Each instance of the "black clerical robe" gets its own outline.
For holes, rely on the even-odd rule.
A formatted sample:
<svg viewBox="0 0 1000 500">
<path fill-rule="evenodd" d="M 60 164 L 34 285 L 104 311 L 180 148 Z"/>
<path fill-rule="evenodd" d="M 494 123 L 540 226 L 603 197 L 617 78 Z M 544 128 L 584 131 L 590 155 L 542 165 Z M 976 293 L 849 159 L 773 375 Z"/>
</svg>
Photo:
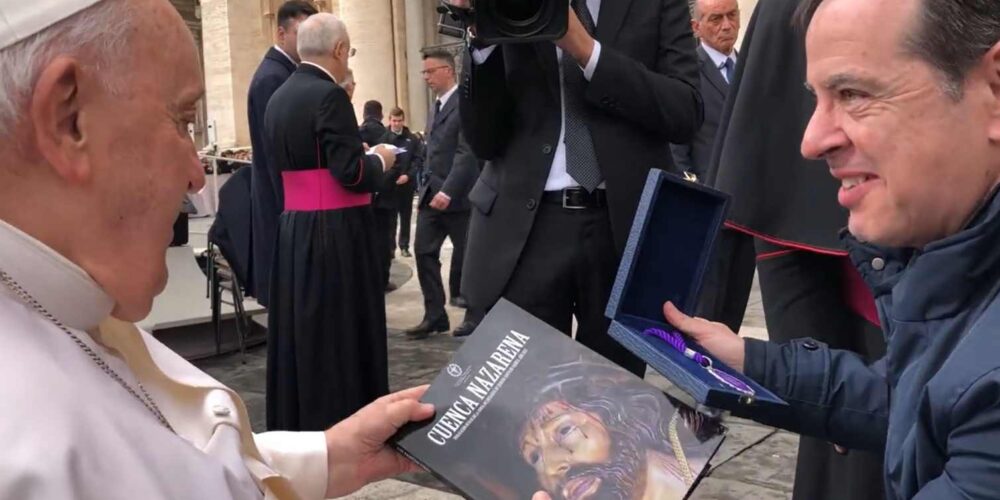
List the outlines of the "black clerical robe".
<svg viewBox="0 0 1000 500">
<path fill-rule="evenodd" d="M 265 128 L 272 156 L 270 163 L 281 173 L 284 211 L 280 216 L 271 283 L 268 336 L 267 421 L 268 429 L 295 430 L 323 430 L 388 392 L 386 328 L 383 290 L 370 196 L 384 180 L 381 159 L 365 154 L 352 105 L 347 95 L 325 70 L 305 62 L 272 97 L 265 116 Z"/>
</svg>

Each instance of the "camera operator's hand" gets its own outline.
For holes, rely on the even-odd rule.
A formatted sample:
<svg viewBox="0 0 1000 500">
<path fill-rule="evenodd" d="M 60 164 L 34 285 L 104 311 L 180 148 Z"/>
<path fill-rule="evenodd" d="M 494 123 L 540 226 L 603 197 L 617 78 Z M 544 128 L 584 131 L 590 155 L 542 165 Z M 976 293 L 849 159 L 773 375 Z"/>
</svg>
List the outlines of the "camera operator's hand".
<svg viewBox="0 0 1000 500">
<path fill-rule="evenodd" d="M 391 169 L 395 165 L 396 159 L 396 155 L 394 151 L 388 148 L 384 145 L 378 145 L 371 149 L 372 153 L 373 152 L 382 158 L 384 166 L 384 171 Z"/>
<path fill-rule="evenodd" d="M 569 6 L 569 19 L 567 32 L 563 37 L 555 42 L 564 52 L 570 54 L 577 62 L 582 67 L 586 67 L 589 62 L 594 50 L 595 41 L 583 25 L 573 8 Z"/>
</svg>

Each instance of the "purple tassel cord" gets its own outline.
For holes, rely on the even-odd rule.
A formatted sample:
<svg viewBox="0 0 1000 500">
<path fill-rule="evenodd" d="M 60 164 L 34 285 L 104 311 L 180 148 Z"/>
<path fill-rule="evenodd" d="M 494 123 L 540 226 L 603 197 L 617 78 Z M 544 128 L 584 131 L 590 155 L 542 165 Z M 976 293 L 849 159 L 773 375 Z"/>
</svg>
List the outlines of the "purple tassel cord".
<svg viewBox="0 0 1000 500">
<path fill-rule="evenodd" d="M 712 366 L 712 360 L 696 351 L 687 348 L 685 341 L 679 332 L 673 331 L 668 332 L 664 330 L 656 328 L 650 328 L 644 331 L 644 334 L 657 337 L 665 341 L 686 357 L 693 360 L 700 365 L 707 368 Z"/>
<path fill-rule="evenodd" d="M 676 331 L 667 331 L 657 328 L 649 328 L 644 331 L 644 335 L 654 336 L 664 341 L 688 358 L 694 361 L 700 365 L 714 377 L 727 386 L 749 396 L 753 396 L 755 393 L 754 389 L 744 382 L 730 374 L 714 368 L 711 359 L 704 355 L 687 347 L 686 343 L 682 335 Z"/>
</svg>

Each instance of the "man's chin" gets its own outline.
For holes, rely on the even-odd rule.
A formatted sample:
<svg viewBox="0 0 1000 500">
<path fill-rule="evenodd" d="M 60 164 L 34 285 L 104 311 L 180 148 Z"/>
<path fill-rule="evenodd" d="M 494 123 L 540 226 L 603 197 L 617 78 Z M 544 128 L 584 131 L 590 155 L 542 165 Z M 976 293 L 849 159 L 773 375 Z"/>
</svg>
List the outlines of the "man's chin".
<svg viewBox="0 0 1000 500">
<path fill-rule="evenodd" d="M 128 322 L 138 322 L 144 319 L 150 314 L 155 297 L 159 296 L 165 289 L 167 281 L 167 273 L 165 269 L 161 275 L 163 277 L 157 280 L 155 286 L 150 287 L 150 293 L 138 293 L 125 299 L 118 300 L 112 313 L 112 316 L 120 320 Z"/>
<path fill-rule="evenodd" d="M 112 312 L 111 316 L 119 320 L 131 323 L 136 323 L 146 318 L 150 313 L 152 306 L 152 298 L 141 305 L 136 299 L 126 302 L 117 302 Z"/>
</svg>

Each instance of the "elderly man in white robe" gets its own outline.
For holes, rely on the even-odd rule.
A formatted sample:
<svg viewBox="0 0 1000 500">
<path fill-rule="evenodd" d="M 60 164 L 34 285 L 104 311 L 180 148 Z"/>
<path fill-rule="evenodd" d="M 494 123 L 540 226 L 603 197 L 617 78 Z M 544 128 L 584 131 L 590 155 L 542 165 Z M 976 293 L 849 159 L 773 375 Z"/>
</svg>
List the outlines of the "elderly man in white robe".
<svg viewBox="0 0 1000 500">
<path fill-rule="evenodd" d="M 418 403 L 424 387 L 383 398 L 325 432 L 251 434 L 245 408 L 237 395 L 131 324 L 146 315 L 166 280 L 165 256 L 178 206 L 185 194 L 203 187 L 203 173 L 187 130 L 203 92 L 197 53 L 185 24 L 167 0 L 0 0 L 0 439 L 0 499 L 193 499 L 318 498 L 342 496 L 374 480 L 417 469 L 384 444 L 405 422 L 430 418 L 434 408 Z"/>
</svg>

